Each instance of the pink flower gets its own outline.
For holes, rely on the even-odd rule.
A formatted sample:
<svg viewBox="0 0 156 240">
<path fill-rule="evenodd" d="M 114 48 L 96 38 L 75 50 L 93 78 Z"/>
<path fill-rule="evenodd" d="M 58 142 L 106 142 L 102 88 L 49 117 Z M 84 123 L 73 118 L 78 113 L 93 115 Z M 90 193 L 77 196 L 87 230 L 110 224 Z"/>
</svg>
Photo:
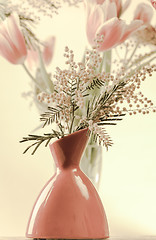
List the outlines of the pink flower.
<svg viewBox="0 0 156 240">
<path fill-rule="evenodd" d="M 55 37 L 51 36 L 53 37 L 48 38 L 45 42 L 45 46 L 43 52 L 43 58 L 46 65 L 49 65 L 52 59 L 54 53 L 55 41 L 56 40 Z"/>
<path fill-rule="evenodd" d="M 117 11 L 117 16 L 119 17 L 121 13 L 121 10 L 122 12 L 126 10 L 129 5 L 131 0 L 126 0 L 124 4 L 122 4 L 122 0 L 109 0 L 111 4 L 112 3 L 115 3 Z M 106 0 L 92 0 L 98 4 L 102 5 L 105 1 L 108 1 Z"/>
<path fill-rule="evenodd" d="M 115 3 L 116 4 L 117 14 L 119 17 L 120 13 L 122 6 L 122 1 L 120 0 L 110 0 L 111 3 Z"/>
<path fill-rule="evenodd" d="M 143 21 L 143 22 L 147 24 L 148 22 L 149 24 L 153 16 L 153 12 L 152 7 L 149 7 L 151 6 L 144 3 L 140 3 L 137 7 L 134 14 L 134 19 L 138 19 Z"/>
<path fill-rule="evenodd" d="M 0 26 L 0 55 L 7 59 L 7 60 L 13 64 L 22 64 L 25 60 L 27 53 L 26 45 L 25 42 L 24 38 L 20 29 L 19 23 L 19 19 L 17 15 L 16 14 L 12 14 L 12 15 L 2 22 Z"/>
<path fill-rule="evenodd" d="M 102 37 L 103 39 L 101 43 L 99 43 L 99 47 L 98 50 L 100 51 L 104 51 L 109 49 L 124 41 L 142 25 L 144 23 L 140 20 L 135 20 L 130 23 L 132 24 L 127 25 L 124 21 L 119 19 L 117 16 L 117 10 L 116 5 L 112 2 L 106 0 L 102 5 L 99 5 L 89 1 L 90 0 L 86 0 L 87 21 L 86 30 L 87 36 L 89 43 L 93 46 L 95 46 L 95 39 L 100 38 Z"/>
<path fill-rule="evenodd" d="M 151 2 L 154 8 L 156 9 L 156 0 L 151 0 Z"/>
<path fill-rule="evenodd" d="M 48 38 L 44 43 L 44 47 L 42 51 L 42 54 L 43 60 L 46 65 L 49 65 L 52 59 L 54 52 L 55 41 L 55 37 L 52 36 Z M 38 52 L 32 49 L 27 51 L 29 52 L 28 53 L 26 61 L 28 65 L 29 68 L 32 68 L 34 64 L 35 66 L 35 67 L 39 65 L 39 59 Z"/>
</svg>

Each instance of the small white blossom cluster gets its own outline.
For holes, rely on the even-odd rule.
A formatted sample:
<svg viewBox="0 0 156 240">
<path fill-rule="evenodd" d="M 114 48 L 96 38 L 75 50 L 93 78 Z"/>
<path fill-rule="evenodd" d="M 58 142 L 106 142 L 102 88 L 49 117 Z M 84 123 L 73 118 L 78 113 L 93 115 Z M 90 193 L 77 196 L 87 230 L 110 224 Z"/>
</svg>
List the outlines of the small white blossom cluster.
<svg viewBox="0 0 156 240">
<path fill-rule="evenodd" d="M 56 102 L 57 102 L 56 105 L 58 105 L 69 102 L 75 102 L 79 107 L 83 107 L 84 106 L 84 102 L 83 93 L 86 89 L 86 85 L 87 87 L 93 80 L 98 78 L 101 79 L 109 79 L 109 77 L 103 73 L 102 74 L 98 73 L 96 69 L 99 65 L 101 61 L 101 57 L 100 56 L 95 50 L 91 51 L 86 51 L 85 59 L 85 63 L 80 62 L 76 63 L 74 60 L 74 56 L 73 51 L 66 47 L 64 56 L 66 59 L 66 63 L 69 69 L 67 70 L 61 70 L 58 66 L 56 69 L 56 73 L 53 77 L 55 78 L 54 85 L 55 83 L 55 91 L 53 94 L 49 94 L 41 93 L 39 96 L 39 100 L 46 103 L 50 104 Z M 74 89 L 74 93 L 75 94 L 71 95 L 71 91 L 73 91 Z"/>
<path fill-rule="evenodd" d="M 75 101 L 81 110 L 83 108 L 85 103 L 84 100 L 82 92 L 79 90 L 75 90 Z"/>
<path fill-rule="evenodd" d="M 76 6 L 77 7 L 79 3 L 82 3 L 84 1 L 82 0 L 63 0 L 64 2 L 69 4 L 69 6 Z"/>
<path fill-rule="evenodd" d="M 77 76 L 80 80 L 80 81 L 79 81 L 81 87 L 85 85 L 85 83 L 89 83 L 92 82 L 93 78 L 97 78 L 100 77 L 101 74 L 99 73 L 98 69 L 101 63 L 102 59 L 100 55 L 96 50 L 96 49 L 89 51 L 88 49 L 85 53 L 84 62 L 79 62 L 76 64 L 74 60 L 74 56 L 73 51 L 66 47 L 64 57 L 66 58 L 66 62 L 65 62 L 69 67 L 71 70 L 71 74 L 77 74 Z M 81 81 L 82 79 L 84 80 L 82 81 Z"/>
<path fill-rule="evenodd" d="M 47 104 L 51 107 L 52 111 L 50 117 L 53 119 L 66 130 L 70 133 L 72 128 L 75 130 L 87 127 L 91 130 L 100 144 L 104 144 L 106 148 L 112 145 L 110 138 L 106 132 L 104 125 L 112 124 L 112 121 L 121 120 L 119 118 L 127 113 L 131 115 L 133 114 L 140 113 L 145 114 L 151 111 L 155 112 L 156 108 L 151 100 L 144 96 L 140 90 L 141 84 L 146 78 L 148 76 L 152 76 L 152 74 L 156 69 L 156 65 L 152 64 L 153 65 L 148 64 L 140 66 L 136 64 L 135 67 L 129 70 L 125 67 L 121 67 L 120 71 L 111 74 L 100 71 L 98 71 L 101 63 L 101 57 L 94 48 L 92 51 L 86 51 L 85 60 L 84 62 L 75 63 L 73 51 L 66 47 L 64 56 L 66 59 L 66 64 L 68 69 L 62 70 L 57 66 L 56 71 L 54 85 L 54 92 L 50 94 L 46 93 L 40 93 L 38 96 L 38 100 Z M 95 87 L 98 91 L 90 93 Z M 57 117 L 53 116 L 57 115 Z"/>
<path fill-rule="evenodd" d="M 152 64 L 154 65 L 144 66 L 141 69 L 138 67 L 133 74 L 129 72 L 127 75 L 131 77 L 128 77 L 127 79 L 126 75 L 123 75 L 124 80 L 126 84 L 124 88 L 123 87 L 124 92 L 123 92 L 118 105 L 122 104 L 125 102 L 126 102 L 128 106 L 122 108 L 118 106 L 117 108 L 120 113 L 124 111 L 125 112 L 129 112 L 130 115 L 138 113 L 144 113 L 142 114 L 149 113 L 152 109 L 154 113 L 155 111 L 155 107 L 152 101 L 146 97 L 144 95 L 140 90 L 141 86 L 141 83 L 144 82 L 147 77 L 148 76 L 152 76 L 152 73 L 156 71 L 156 65 Z"/>
<path fill-rule="evenodd" d="M 52 17 L 55 12 L 56 14 L 58 10 L 61 6 L 61 5 L 60 1 L 56 0 L 50 1 L 52 0 L 19 0 L 9 0 L 7 6 L 7 11 L 11 13 L 11 12 L 15 12 L 20 16 L 31 19 L 35 22 L 36 22 L 41 19 L 39 18 L 42 16 Z"/>
<path fill-rule="evenodd" d="M 62 7 L 64 3 L 68 3 L 69 6 L 78 6 L 80 2 L 83 2 L 83 0 L 61 0 L 63 1 L 55 0 L 12 0 L 5 0 L 4 2 L 6 1 L 7 8 L 6 9 L 8 13 L 16 12 L 19 16 L 23 16 L 23 17 L 31 19 L 35 22 L 38 22 L 42 16 L 44 16 L 52 18 L 54 14 L 58 14 L 58 10 Z"/>
<path fill-rule="evenodd" d="M 72 50 L 71 49 L 70 51 L 68 47 L 65 47 L 65 52 L 64 57 L 66 58 L 66 62 L 65 62 L 69 68 L 68 70 L 61 70 L 58 66 L 56 69 L 56 73 L 53 77 L 55 78 L 54 84 L 55 86 L 55 90 L 54 92 L 50 94 L 46 93 L 40 93 L 38 96 L 38 100 L 47 104 L 51 106 L 62 108 L 60 112 L 60 118 L 63 119 L 63 117 L 66 123 L 67 123 L 71 117 L 72 111 L 72 107 L 70 106 L 77 106 L 81 109 L 83 109 L 85 102 L 83 95 L 83 93 L 86 89 L 87 84 L 89 84 L 93 79 L 98 77 L 100 75 L 95 72 L 95 69 L 100 62 L 100 58 L 98 53 L 94 50 L 93 52 L 91 51 L 87 51 L 86 54 L 86 59 L 85 63 L 80 63 L 76 64 L 74 60 L 74 55 Z"/>
</svg>

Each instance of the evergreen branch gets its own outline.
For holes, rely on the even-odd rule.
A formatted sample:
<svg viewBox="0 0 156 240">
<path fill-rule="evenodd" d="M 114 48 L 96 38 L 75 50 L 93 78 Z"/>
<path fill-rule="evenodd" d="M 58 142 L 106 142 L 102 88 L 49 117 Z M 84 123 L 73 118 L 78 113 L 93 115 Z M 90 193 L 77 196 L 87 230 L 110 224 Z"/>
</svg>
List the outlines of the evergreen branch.
<svg viewBox="0 0 156 240">
<path fill-rule="evenodd" d="M 43 127 L 47 126 L 45 125 L 49 125 L 51 124 L 55 121 L 57 121 L 60 116 L 60 112 L 62 111 L 62 107 L 59 108 L 61 109 L 59 109 L 52 107 L 48 107 L 48 109 L 49 111 L 44 112 L 46 113 L 41 114 L 41 116 L 40 120 L 43 121 L 44 121 Z"/>
<path fill-rule="evenodd" d="M 88 128 L 89 125 L 87 124 L 89 123 L 84 122 L 80 123 L 77 127 L 76 130 L 77 131 L 84 129 L 84 128 Z"/>
<path fill-rule="evenodd" d="M 106 117 L 110 117 L 109 114 L 108 115 L 109 110 L 111 107 L 114 101 L 118 102 L 117 101 L 122 98 L 122 93 L 125 91 L 121 89 L 127 84 L 123 82 L 121 82 L 117 85 L 114 85 L 113 89 L 109 92 L 104 92 L 104 94 L 103 95 L 99 95 L 99 97 L 95 97 L 92 102 L 92 104 L 89 104 L 89 110 L 88 116 L 91 120 L 96 121 L 94 120 L 105 121 L 106 119 Z M 99 112 L 101 111 L 99 110 L 103 110 L 104 112 L 104 116 L 100 116 Z M 112 97 L 114 94 L 114 99 L 112 102 Z M 116 124 L 113 124 L 111 123 L 111 125 L 114 125 Z M 106 125 L 104 122 L 103 125 Z M 106 124 L 109 126 L 110 124 Z M 101 122 L 100 125 L 102 125 Z M 110 119 L 112 118 L 108 118 Z M 115 120 L 114 118 L 113 120 Z M 109 121 L 108 119 L 107 121 Z"/>
<path fill-rule="evenodd" d="M 87 118 L 89 118 L 90 106 L 90 101 L 89 99 L 87 106 Z"/>
<path fill-rule="evenodd" d="M 75 117 L 74 115 L 75 109 L 74 104 L 72 107 L 72 118 L 69 132 L 71 134 L 72 133 L 72 129 Z"/>
<path fill-rule="evenodd" d="M 53 131 L 52 129 L 53 133 L 45 134 L 41 136 L 42 135 L 28 135 L 28 137 L 23 137 L 23 140 L 20 141 L 20 143 L 31 141 L 35 141 L 34 143 L 27 147 L 23 153 L 24 154 L 31 148 L 36 145 L 36 146 L 33 151 L 32 154 L 33 155 L 41 144 L 44 142 L 46 142 L 45 147 L 47 147 L 47 146 L 51 140 L 52 138 L 56 138 L 60 139 L 58 138 L 62 137 L 62 134 L 61 133 L 54 130 Z"/>
<path fill-rule="evenodd" d="M 105 118 L 105 115 L 104 117 L 100 117 L 99 120 L 102 121 L 121 121 L 122 119 L 123 118 Z M 127 114 L 122 114 L 120 115 L 116 115 L 116 117 L 124 116 Z M 113 116 L 115 117 L 115 115 Z"/>
<path fill-rule="evenodd" d="M 98 127 L 99 126 L 106 125 L 117 125 L 117 123 L 113 123 L 103 122 L 97 122 Z M 121 120 L 121 119 L 120 118 L 120 120 Z"/>
<path fill-rule="evenodd" d="M 72 79 L 70 80 L 72 81 L 68 81 L 68 83 L 70 86 L 70 88 L 68 92 L 68 94 L 72 99 L 75 95 L 75 90 L 77 90 L 77 83 L 75 78 L 74 78 Z"/>
<path fill-rule="evenodd" d="M 102 128 L 100 134 L 95 132 L 91 133 L 93 134 L 93 140 L 94 142 L 98 142 L 100 146 L 101 145 L 102 145 L 106 147 L 106 149 L 107 151 L 109 147 L 113 145 L 113 143 L 110 137 L 104 128 Z"/>
<path fill-rule="evenodd" d="M 96 124 L 100 126 L 101 125 L 117 125 L 117 123 L 112 123 L 112 121 L 120 121 L 124 119 L 120 118 L 108 118 L 102 117 L 104 118 L 99 118 L 100 122 L 96 122 L 98 123 Z M 124 116 L 127 114 L 122 114 Z"/>
<path fill-rule="evenodd" d="M 102 97 L 99 103 L 103 106 L 105 105 L 107 101 L 111 98 L 113 94 L 115 94 L 118 90 L 123 88 L 126 84 L 124 81 L 121 81 L 118 85 L 114 85 L 113 89 L 110 91 L 110 93 L 105 92 L 104 96 Z M 119 95 L 119 92 L 118 93 Z M 99 112 L 99 109 L 98 110 Z"/>
<path fill-rule="evenodd" d="M 94 90 L 95 86 L 96 88 L 100 88 L 105 85 L 105 81 L 103 80 L 101 80 L 97 78 L 95 79 L 93 79 L 92 83 L 86 87 L 87 88 L 83 91 L 90 90 Z"/>
</svg>

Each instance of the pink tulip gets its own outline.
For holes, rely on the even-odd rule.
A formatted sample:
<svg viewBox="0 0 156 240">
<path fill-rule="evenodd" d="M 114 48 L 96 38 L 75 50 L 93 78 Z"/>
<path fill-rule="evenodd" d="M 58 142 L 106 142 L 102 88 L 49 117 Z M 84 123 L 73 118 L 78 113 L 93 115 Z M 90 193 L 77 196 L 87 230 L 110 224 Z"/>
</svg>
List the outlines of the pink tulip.
<svg viewBox="0 0 156 240">
<path fill-rule="evenodd" d="M 144 3 L 140 3 L 137 7 L 134 14 L 134 19 L 138 19 L 143 21 L 143 22 L 147 24 L 148 22 L 149 24 L 153 16 L 153 12 L 152 7 L 149 7 L 151 6 Z"/>
<path fill-rule="evenodd" d="M 103 25 L 106 21 L 112 18 L 117 16 L 117 12 L 116 7 L 114 3 L 110 3 L 109 1 L 105 1 L 103 5 L 98 5 L 88 0 L 89 1 L 86 1 L 87 20 L 87 23 L 86 28 L 88 40 L 91 45 L 95 45 L 95 40 L 97 32 L 97 29 Z"/>
<path fill-rule="evenodd" d="M 125 12 L 126 10 L 129 6 L 131 2 L 131 0 L 126 0 L 122 6 L 122 10 L 121 8 L 123 14 L 124 10 Z"/>
<path fill-rule="evenodd" d="M 124 22 L 120 20 L 117 18 L 112 18 L 104 23 L 98 30 L 98 36 L 103 36 L 103 40 L 101 44 L 99 44 L 99 46 L 98 50 L 100 51 L 104 51 L 109 49 L 117 45 L 118 44 L 120 40 L 122 35 L 123 35 L 124 27 Z"/>
<path fill-rule="evenodd" d="M 116 6 L 117 12 L 119 15 L 119 13 L 121 9 L 122 4 L 121 6 L 121 0 L 108 0 L 110 1 L 106 0 L 94 0 L 94 2 L 95 2 L 100 5 L 101 5 L 106 2 L 106 1 L 110 3 L 114 3 Z"/>
<path fill-rule="evenodd" d="M 140 20 L 135 20 L 130 23 L 132 24 L 127 25 L 124 21 L 117 18 L 117 13 L 115 4 L 108 1 L 104 1 L 103 5 L 98 5 L 88 0 L 87 2 L 86 0 L 87 19 L 87 23 L 86 28 L 87 36 L 89 43 L 93 46 L 95 46 L 95 41 L 98 35 L 99 40 L 102 36 L 103 37 L 102 42 L 99 43 L 99 47 L 98 50 L 100 51 L 104 51 L 109 49 L 119 44 L 124 41 L 141 26 L 142 26 L 143 22 Z"/>
<path fill-rule="evenodd" d="M 119 43 L 122 43 L 123 42 L 134 33 L 143 25 L 143 22 L 140 20 L 133 20 L 129 25 L 125 25 L 125 27 L 123 35 L 120 40 Z"/>
<path fill-rule="evenodd" d="M 0 26 L 0 55 L 7 59 L 7 60 L 13 64 L 22 64 L 25 60 L 27 53 L 26 45 L 25 42 L 24 38 L 20 29 L 19 23 L 19 19 L 17 15 L 16 14 L 12 14 L 12 15 L 2 22 Z"/>
<path fill-rule="evenodd" d="M 95 0 L 97 4 L 103 4 L 105 0 Z"/>
<path fill-rule="evenodd" d="M 109 0 L 110 1 L 108 2 L 113 3 L 116 5 L 117 15 L 119 17 L 121 13 L 121 10 L 122 12 L 126 10 L 129 5 L 131 0 L 126 0 L 124 4 L 122 4 L 122 0 Z M 101 6 L 104 2 L 109 1 L 107 0 L 91 0 L 95 2 L 94 3 L 100 4 Z"/>
<path fill-rule="evenodd" d="M 43 58 L 46 65 L 49 65 L 53 57 L 54 51 L 55 41 L 55 37 L 51 36 L 53 37 L 48 38 L 45 43 L 45 46 L 43 52 Z"/>
<path fill-rule="evenodd" d="M 43 60 L 46 65 L 49 65 L 52 59 L 54 52 L 55 41 L 55 37 L 52 36 L 48 38 L 44 43 L 44 48 L 42 50 L 42 56 Z M 28 50 L 28 54 L 27 57 L 26 62 L 29 68 L 32 69 L 33 66 L 38 67 L 39 63 L 39 56 L 37 50 L 36 51 L 32 49 L 30 50 Z"/>
<path fill-rule="evenodd" d="M 151 0 L 151 2 L 154 8 L 156 9 L 156 0 Z"/>
<path fill-rule="evenodd" d="M 110 0 L 110 1 L 115 3 L 116 4 L 117 12 L 118 17 L 120 14 L 120 13 L 122 6 L 122 1 L 120 0 Z"/>
</svg>

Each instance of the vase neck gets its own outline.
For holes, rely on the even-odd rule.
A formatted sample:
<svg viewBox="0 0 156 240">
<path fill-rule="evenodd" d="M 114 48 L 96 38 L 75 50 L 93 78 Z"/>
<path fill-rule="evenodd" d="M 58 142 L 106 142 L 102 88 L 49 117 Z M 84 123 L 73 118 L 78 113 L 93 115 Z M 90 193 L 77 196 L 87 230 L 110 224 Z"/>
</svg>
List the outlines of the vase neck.
<svg viewBox="0 0 156 240">
<path fill-rule="evenodd" d="M 88 130 L 89 129 L 85 129 L 78 131 L 71 134 L 60 139 L 49 145 L 53 157 L 56 165 L 59 169 L 66 168 L 77 168 L 79 165 L 80 160 L 82 156 L 83 152 L 85 148 L 89 137 Z"/>
</svg>

